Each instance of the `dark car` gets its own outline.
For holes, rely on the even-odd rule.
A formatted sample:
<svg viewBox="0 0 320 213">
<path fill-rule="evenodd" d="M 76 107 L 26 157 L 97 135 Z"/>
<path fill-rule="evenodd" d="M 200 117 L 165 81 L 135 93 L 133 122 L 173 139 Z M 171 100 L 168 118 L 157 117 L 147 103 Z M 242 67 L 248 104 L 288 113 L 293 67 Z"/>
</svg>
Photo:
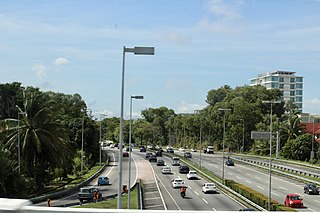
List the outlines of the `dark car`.
<svg viewBox="0 0 320 213">
<path fill-rule="evenodd" d="M 85 200 L 91 201 L 98 200 L 102 198 L 102 194 L 97 188 L 91 187 L 84 187 L 86 188 L 81 188 L 78 194 L 79 201 L 82 202 Z"/>
<path fill-rule="evenodd" d="M 226 165 L 229 166 L 234 166 L 234 163 L 232 159 L 228 159 L 226 162 Z"/>
<path fill-rule="evenodd" d="M 188 166 L 184 165 L 180 165 L 179 169 L 179 173 L 184 174 L 185 174 L 189 173 L 189 169 L 190 170 Z"/>
<path fill-rule="evenodd" d="M 110 184 L 109 179 L 108 177 L 104 176 L 100 176 L 98 179 L 98 186 L 103 185 L 109 185 Z"/>
<path fill-rule="evenodd" d="M 192 154 L 189 152 L 185 152 L 184 155 L 184 157 L 188 158 L 192 158 Z"/>
<path fill-rule="evenodd" d="M 157 162 L 157 166 L 164 166 L 165 164 L 164 160 L 162 159 L 158 159 Z"/>
<path fill-rule="evenodd" d="M 141 147 L 140 150 L 140 152 L 146 152 L 146 148 L 145 147 Z"/>
<path fill-rule="evenodd" d="M 153 154 L 149 152 L 147 153 L 146 154 L 145 158 L 148 159 L 153 155 Z"/>
<path fill-rule="evenodd" d="M 316 185 L 312 183 L 309 183 L 305 185 L 304 188 L 304 193 L 308 194 L 312 194 L 319 195 L 319 189 Z"/>
<path fill-rule="evenodd" d="M 162 157 L 162 152 L 160 151 L 156 151 L 156 156 L 158 157 Z"/>
<path fill-rule="evenodd" d="M 169 153 L 174 153 L 174 152 L 173 148 L 168 148 L 167 151 Z"/>
<path fill-rule="evenodd" d="M 157 156 L 153 155 L 149 157 L 149 162 L 157 162 Z"/>
</svg>

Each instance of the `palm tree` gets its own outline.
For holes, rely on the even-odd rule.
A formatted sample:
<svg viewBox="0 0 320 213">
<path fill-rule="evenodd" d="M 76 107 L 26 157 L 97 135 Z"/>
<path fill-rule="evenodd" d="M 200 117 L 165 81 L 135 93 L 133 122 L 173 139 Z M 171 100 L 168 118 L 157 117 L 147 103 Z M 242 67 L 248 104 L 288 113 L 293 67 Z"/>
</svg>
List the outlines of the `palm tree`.
<svg viewBox="0 0 320 213">
<path fill-rule="evenodd" d="M 24 172 L 29 176 L 35 178 L 36 182 L 44 182 L 43 175 L 51 171 L 55 168 L 63 168 L 68 165 L 67 159 L 70 155 L 69 138 L 69 133 L 65 126 L 62 125 L 60 121 L 56 119 L 52 110 L 50 110 L 50 104 L 47 100 L 47 104 L 43 104 L 43 97 L 40 92 L 32 91 L 29 99 L 25 99 L 24 108 L 25 115 L 23 117 L 18 128 L 8 125 L 7 131 L 8 135 L 4 140 L 5 145 L 12 153 L 16 153 L 18 136 L 20 133 L 21 149 L 21 157 L 23 164 Z M 7 119 L 8 123 L 13 119 Z M 23 111 L 18 107 L 20 113 Z"/>
<path fill-rule="evenodd" d="M 304 127 L 301 125 L 300 120 L 296 113 L 291 113 L 293 114 L 286 114 L 287 119 L 281 124 L 280 129 L 280 139 L 286 143 L 290 140 L 292 139 L 296 139 L 298 136 L 302 134 L 303 130 Z"/>
</svg>

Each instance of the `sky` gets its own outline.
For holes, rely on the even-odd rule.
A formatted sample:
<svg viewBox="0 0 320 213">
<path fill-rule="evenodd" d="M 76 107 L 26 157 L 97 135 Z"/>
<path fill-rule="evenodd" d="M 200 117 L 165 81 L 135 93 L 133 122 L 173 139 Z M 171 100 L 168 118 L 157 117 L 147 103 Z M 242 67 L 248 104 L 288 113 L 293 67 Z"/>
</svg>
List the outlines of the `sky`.
<svg viewBox="0 0 320 213">
<path fill-rule="evenodd" d="M 23 86 L 37 87 L 44 91 L 52 91 L 67 94 L 80 94 L 90 110 L 95 114 L 103 113 L 109 116 L 120 116 L 121 104 L 121 77 L 123 57 L 123 47 L 131 48 L 140 46 L 155 47 L 155 56 L 125 54 L 125 70 L 124 109 L 125 119 L 129 116 L 130 95 L 144 95 L 144 100 L 133 100 L 133 117 L 141 115 L 141 110 L 148 108 L 168 107 L 178 113 L 192 113 L 207 106 L 206 99 L 208 91 L 228 85 L 233 88 L 250 84 L 249 80 L 259 74 L 277 70 L 293 71 L 298 76 L 304 76 L 304 87 L 303 112 L 315 114 L 320 114 L 320 94 L 317 87 L 320 76 L 320 0 L 158 0 L 56 0 L 52 1 L 34 0 L 2 0 L 0 6 L 0 83 L 21 82 Z"/>
</svg>

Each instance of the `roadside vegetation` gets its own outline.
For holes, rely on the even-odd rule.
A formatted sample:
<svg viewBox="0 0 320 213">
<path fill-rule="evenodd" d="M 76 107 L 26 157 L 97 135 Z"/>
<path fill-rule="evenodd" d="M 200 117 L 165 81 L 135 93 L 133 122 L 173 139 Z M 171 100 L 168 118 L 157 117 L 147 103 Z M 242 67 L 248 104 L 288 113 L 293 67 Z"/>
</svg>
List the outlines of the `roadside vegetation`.
<svg viewBox="0 0 320 213">
<path fill-rule="evenodd" d="M 77 206 L 76 208 L 96 208 L 113 209 L 117 209 L 117 198 L 113 199 L 109 199 L 105 201 L 89 203 L 81 206 Z M 138 202 L 138 191 L 137 187 L 135 187 L 131 190 L 130 195 L 130 209 L 139 209 Z M 127 193 L 122 196 L 122 209 L 127 209 L 128 205 L 128 195 Z"/>
<path fill-rule="evenodd" d="M 119 141 L 119 127 L 120 119 L 116 117 L 105 118 L 101 121 L 96 119 L 88 107 L 85 102 L 79 94 L 69 95 L 50 91 L 45 92 L 33 87 L 24 87 L 19 82 L 0 84 L 0 197 L 25 198 L 47 191 L 49 186 L 60 181 L 68 182 L 72 179 L 80 179 L 99 159 L 99 138 L 100 124 L 102 128 L 102 141 Z M 226 85 L 220 88 L 208 91 L 206 98 L 207 106 L 200 110 L 187 114 L 180 114 L 164 106 L 157 108 L 147 108 L 141 112 L 142 118 L 132 121 L 132 143 L 138 146 L 167 146 L 202 149 L 209 145 L 213 145 L 217 151 L 222 149 L 224 115 L 226 128 L 225 141 L 225 151 L 266 156 L 270 153 L 269 140 L 251 140 L 251 131 L 270 131 L 270 104 L 263 104 L 263 100 L 281 100 L 281 92 L 276 89 L 268 90 L 262 86 L 245 86 L 233 88 Z M 314 142 L 315 155 L 313 159 L 310 158 L 313 140 L 311 134 L 305 132 L 305 127 L 301 125 L 296 106 L 290 101 L 286 104 L 282 103 L 274 104 L 272 110 L 273 132 L 280 131 L 280 157 L 289 160 L 296 160 L 319 165 L 320 153 L 319 144 Z M 129 137 L 129 121 L 124 121 L 124 143 L 128 145 Z M 85 156 L 83 170 L 81 170 L 81 155 Z M 231 111 L 220 111 L 221 107 Z M 275 153 L 275 142 L 271 150 Z"/>
</svg>

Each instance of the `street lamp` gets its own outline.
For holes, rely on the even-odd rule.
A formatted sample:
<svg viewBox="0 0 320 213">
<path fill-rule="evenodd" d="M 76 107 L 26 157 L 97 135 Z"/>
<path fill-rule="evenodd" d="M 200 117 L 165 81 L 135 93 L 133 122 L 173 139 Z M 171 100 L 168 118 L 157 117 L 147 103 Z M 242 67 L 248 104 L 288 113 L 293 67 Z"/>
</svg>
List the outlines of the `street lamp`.
<svg viewBox="0 0 320 213">
<path fill-rule="evenodd" d="M 128 187 L 129 185 L 128 194 L 128 209 L 130 209 L 130 194 L 131 188 L 130 190 L 131 182 L 131 153 L 132 147 L 131 143 L 132 135 L 132 99 L 144 99 L 144 96 L 131 96 L 130 99 L 130 115 L 129 132 L 129 170 Z"/>
<path fill-rule="evenodd" d="M 82 142 L 81 149 L 81 173 L 82 173 L 84 165 L 84 154 L 83 156 L 84 152 L 83 154 L 84 150 L 84 118 L 86 115 L 86 114 L 82 116 L 82 131 L 81 144 Z M 90 112 L 91 114 L 91 110 L 87 109 L 85 112 L 85 113 Z"/>
<path fill-rule="evenodd" d="M 311 159 L 315 158 L 314 157 L 314 141 L 315 137 L 314 136 L 315 132 L 314 134 L 315 130 L 315 125 L 314 116 L 310 116 L 312 117 L 313 126 L 312 135 L 312 146 L 310 156 Z"/>
<path fill-rule="evenodd" d="M 100 166 L 101 166 L 102 150 L 101 151 L 102 147 L 101 148 L 102 144 L 102 117 L 107 116 L 106 114 L 100 114 L 100 130 L 99 145 L 100 148 L 99 153 L 99 158 Z"/>
<path fill-rule="evenodd" d="M 271 179 L 272 175 L 272 105 L 277 103 L 281 103 L 280 101 L 270 100 L 266 101 L 262 101 L 262 103 L 269 104 L 270 104 L 270 134 L 269 138 L 270 148 L 269 165 L 269 187 L 268 204 L 268 209 L 270 212 L 271 206 L 271 190 L 272 182 L 271 184 L 272 178 Z"/>
<path fill-rule="evenodd" d="M 20 115 L 24 115 L 27 113 L 23 112 L 18 112 L 18 146 L 17 144 L 18 148 L 18 167 L 19 175 L 21 171 L 20 167 L 21 169 L 21 151 L 20 146 L 21 148 L 20 143 Z"/>
<path fill-rule="evenodd" d="M 226 115 L 225 111 L 231 111 L 231 109 L 225 108 L 220 108 L 217 110 L 225 112 L 224 113 L 224 119 L 223 126 L 224 124 L 223 137 L 223 150 L 222 154 L 223 152 L 222 157 L 222 183 L 225 184 L 225 180 L 224 169 L 225 171 L 224 166 L 224 157 L 225 141 L 225 113 Z"/>
<path fill-rule="evenodd" d="M 241 119 L 242 123 L 242 152 L 243 154 L 245 150 L 244 137 L 244 131 L 245 133 L 244 129 L 245 131 L 244 124 L 244 119 Z"/>
<path fill-rule="evenodd" d="M 120 126 L 120 134 L 119 138 L 120 142 L 119 147 L 119 155 L 118 184 L 118 197 L 117 208 L 120 209 L 122 208 L 122 199 L 121 195 L 122 195 L 121 191 L 122 183 L 122 161 L 123 131 L 123 124 L 124 94 L 124 83 L 125 63 L 125 54 L 126 52 L 130 52 L 139 55 L 154 55 L 154 47 L 142 47 L 126 48 L 124 45 L 123 50 L 122 73 L 121 97 L 121 107 Z"/>
</svg>

